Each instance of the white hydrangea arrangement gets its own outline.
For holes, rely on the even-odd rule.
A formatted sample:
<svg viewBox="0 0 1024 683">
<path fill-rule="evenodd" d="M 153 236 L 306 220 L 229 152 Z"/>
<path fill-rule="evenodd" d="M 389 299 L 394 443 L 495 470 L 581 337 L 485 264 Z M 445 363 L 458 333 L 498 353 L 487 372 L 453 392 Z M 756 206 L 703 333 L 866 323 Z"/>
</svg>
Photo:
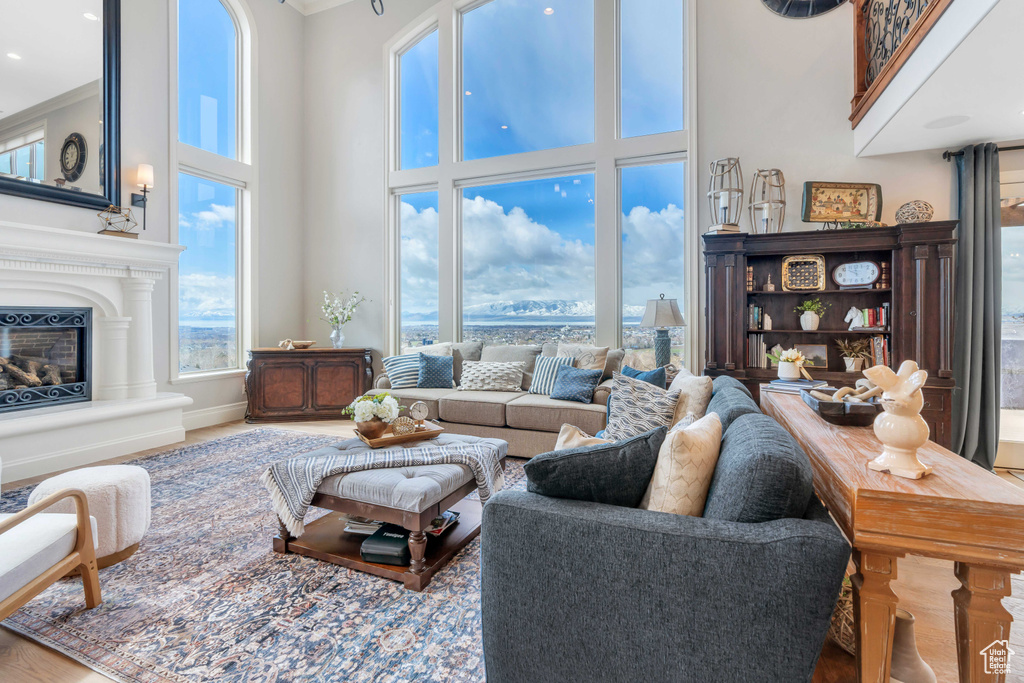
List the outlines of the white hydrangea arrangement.
<svg viewBox="0 0 1024 683">
<path fill-rule="evenodd" d="M 325 317 L 320 318 L 334 327 L 341 327 L 350 321 L 359 305 L 365 301 L 365 297 L 360 297 L 358 290 L 345 300 L 344 292 L 336 294 L 324 291 L 324 300 L 321 308 Z"/>
<path fill-rule="evenodd" d="M 374 396 L 362 396 L 352 403 L 345 412 L 354 416 L 355 422 L 368 422 L 376 417 L 389 424 L 397 418 L 402 408 L 394 397 L 385 392 Z"/>
<path fill-rule="evenodd" d="M 766 355 L 777 363 L 784 362 L 789 362 L 801 365 L 805 363 L 806 359 L 802 353 L 794 348 L 792 349 L 785 350 L 777 354 L 769 353 Z"/>
</svg>

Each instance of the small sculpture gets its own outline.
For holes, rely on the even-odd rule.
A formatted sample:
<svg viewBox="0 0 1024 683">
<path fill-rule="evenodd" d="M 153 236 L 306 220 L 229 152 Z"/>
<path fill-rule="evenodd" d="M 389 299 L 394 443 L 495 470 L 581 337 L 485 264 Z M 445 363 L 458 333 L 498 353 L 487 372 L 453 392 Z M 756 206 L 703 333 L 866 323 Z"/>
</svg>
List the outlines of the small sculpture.
<svg viewBox="0 0 1024 683">
<path fill-rule="evenodd" d="M 913 200 L 904 204 L 896 211 L 895 216 L 898 224 L 902 224 L 924 222 L 930 221 L 934 215 L 934 209 L 928 202 L 921 200 Z"/>
<path fill-rule="evenodd" d="M 771 278 L 771 274 L 767 275 L 767 280 L 763 288 L 763 292 L 774 292 L 776 288 L 774 283 L 772 283 Z"/>
<path fill-rule="evenodd" d="M 279 342 L 279 348 L 286 350 L 294 350 L 293 340 L 289 339 L 286 339 Z"/>
<path fill-rule="evenodd" d="M 843 321 L 850 323 L 849 330 L 854 330 L 863 326 L 863 315 L 860 309 L 856 307 L 851 307 Z"/>
<path fill-rule="evenodd" d="M 96 215 L 102 220 L 103 228 L 98 234 L 114 235 L 134 238 L 138 238 L 137 234 L 131 232 L 137 225 L 130 208 L 124 208 L 111 205 L 106 209 Z"/>
<path fill-rule="evenodd" d="M 864 375 L 872 382 L 883 390 L 881 401 L 884 411 L 874 421 L 874 433 L 883 445 L 883 453 L 867 464 L 870 469 L 910 479 L 919 479 L 932 472 L 932 468 L 925 465 L 918 460 L 916 451 L 929 440 L 930 430 L 924 419 L 919 415 L 924 403 L 921 390 L 927 379 L 927 371 L 920 370 L 916 362 L 908 360 L 902 363 L 898 372 L 894 373 L 888 366 L 880 365 L 864 370 Z"/>
</svg>

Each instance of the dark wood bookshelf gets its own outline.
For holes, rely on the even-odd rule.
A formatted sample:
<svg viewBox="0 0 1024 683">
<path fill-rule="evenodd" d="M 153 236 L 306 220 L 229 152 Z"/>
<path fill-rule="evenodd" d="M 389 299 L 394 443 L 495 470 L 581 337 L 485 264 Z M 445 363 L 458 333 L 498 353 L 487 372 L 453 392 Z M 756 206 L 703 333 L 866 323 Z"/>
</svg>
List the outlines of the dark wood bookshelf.
<svg viewBox="0 0 1024 683">
<path fill-rule="evenodd" d="M 768 350 L 777 344 L 787 349 L 799 344 L 827 346 L 827 363 L 825 368 L 809 368 L 810 375 L 836 386 L 852 386 L 863 374 L 845 372 L 836 339 L 882 336 L 889 342 L 890 364 L 895 370 L 903 360 L 914 360 L 929 373 L 922 413 L 932 430 L 932 440 L 949 447 L 952 381 L 953 265 L 956 220 L 850 230 L 788 232 L 769 235 L 738 233 L 704 236 L 707 298 L 706 353 L 705 374 L 730 375 L 745 383 L 757 399 L 760 385 L 777 377 L 776 370 L 748 366 L 748 339 L 763 333 Z M 782 261 L 786 256 L 820 254 L 825 258 L 825 290 L 811 291 L 782 291 Z M 840 264 L 866 260 L 889 264 L 890 287 L 839 289 L 832 279 L 833 270 Z M 849 330 L 844 319 L 849 308 L 876 308 L 889 304 L 889 326 L 881 330 Z M 818 297 L 828 306 L 817 330 L 802 330 L 794 308 L 802 301 Z M 773 330 L 751 329 L 748 323 L 748 305 L 758 305 L 772 318 Z M 746 272 L 748 266 L 753 267 L 753 290 L 747 291 Z M 761 291 L 770 274 L 775 291 Z"/>
</svg>

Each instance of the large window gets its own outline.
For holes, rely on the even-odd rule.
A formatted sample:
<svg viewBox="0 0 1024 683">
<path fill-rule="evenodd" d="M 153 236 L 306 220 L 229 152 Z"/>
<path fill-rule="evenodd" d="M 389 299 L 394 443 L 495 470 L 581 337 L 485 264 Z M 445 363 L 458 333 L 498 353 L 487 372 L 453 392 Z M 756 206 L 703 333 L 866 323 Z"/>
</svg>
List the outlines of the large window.
<svg viewBox="0 0 1024 683">
<path fill-rule="evenodd" d="M 1004 451 L 1022 462 L 1024 458 L 1021 451 L 1024 440 L 1024 298 L 1021 294 L 1024 290 L 1024 182 L 1002 184 L 1001 219 L 1002 276 L 1001 375 L 1001 404 L 1000 441 L 1004 442 L 1000 448 L 1000 455 Z M 1023 182 L 1024 174 L 1020 174 Z"/>
<path fill-rule="evenodd" d="M 172 368 L 172 379 L 186 375 L 241 370 L 243 352 L 251 336 L 243 302 L 247 300 L 248 247 L 254 203 L 254 178 L 246 133 L 250 74 L 246 70 L 247 33 L 241 10 L 228 0 L 177 0 L 177 107 L 175 156 L 177 168 L 169 184 L 176 189 L 176 241 L 187 249 L 180 255 L 177 276 L 176 362 Z"/>
<path fill-rule="evenodd" d="M 36 137 L 42 137 L 42 130 L 32 135 L 20 137 L 16 140 L 6 145 L 0 142 L 0 174 L 8 174 L 34 180 L 43 181 L 45 177 L 44 152 L 44 143 L 42 139 L 25 142 L 25 140 Z"/>
<path fill-rule="evenodd" d="M 467 4 L 459 0 L 442 0 L 388 45 L 392 69 L 387 187 L 390 197 L 391 297 L 389 349 L 437 341 L 482 340 L 492 344 L 565 341 L 629 347 L 634 365 L 653 364 L 653 332 L 637 328 L 645 302 L 661 294 L 677 299 L 686 319 L 694 318 L 696 233 L 686 227 L 685 206 L 696 190 L 686 165 L 688 144 L 684 29 L 689 3 L 678 0 L 599 2 L 592 0 L 494 0 Z M 684 365 L 696 362 L 693 326 L 673 331 L 673 362 Z"/>
</svg>

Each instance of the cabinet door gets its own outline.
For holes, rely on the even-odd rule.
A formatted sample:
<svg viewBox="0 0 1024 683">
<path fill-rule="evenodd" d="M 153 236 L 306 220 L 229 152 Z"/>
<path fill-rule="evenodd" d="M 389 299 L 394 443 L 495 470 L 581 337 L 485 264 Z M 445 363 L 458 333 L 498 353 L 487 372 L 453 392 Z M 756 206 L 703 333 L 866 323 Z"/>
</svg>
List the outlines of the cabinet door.
<svg viewBox="0 0 1024 683">
<path fill-rule="evenodd" d="M 337 362 L 320 362 L 312 368 L 313 380 L 313 410 L 337 412 L 351 404 L 360 394 L 362 374 L 360 363 L 351 361 L 339 361 Z"/>
<path fill-rule="evenodd" d="M 294 413 L 305 409 L 308 383 L 308 367 L 303 361 L 276 361 L 272 363 L 262 363 L 258 370 L 259 378 L 257 384 L 259 393 L 258 402 L 263 412 L 270 415 L 277 413 Z"/>
</svg>

